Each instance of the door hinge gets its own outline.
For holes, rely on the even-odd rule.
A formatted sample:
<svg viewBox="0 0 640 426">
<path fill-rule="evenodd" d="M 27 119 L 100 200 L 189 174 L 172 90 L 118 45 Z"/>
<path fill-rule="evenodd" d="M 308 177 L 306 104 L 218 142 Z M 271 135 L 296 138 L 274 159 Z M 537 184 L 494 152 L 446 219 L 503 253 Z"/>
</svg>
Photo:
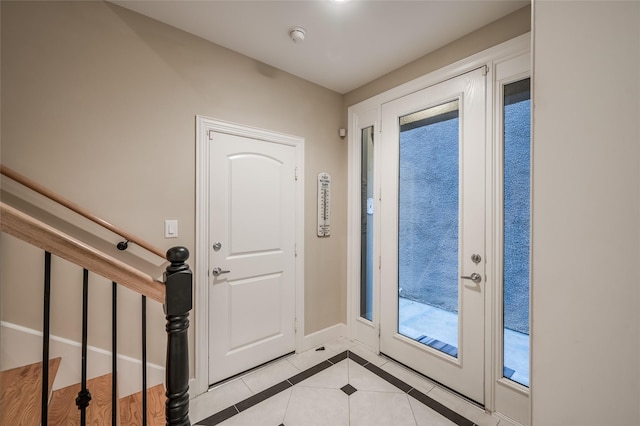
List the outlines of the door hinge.
<svg viewBox="0 0 640 426">
<path fill-rule="evenodd" d="M 298 243 L 294 244 L 294 257 L 297 257 L 298 255 L 297 248 L 297 244 Z"/>
<path fill-rule="evenodd" d="M 381 256 L 379 256 L 378 267 L 379 270 L 381 270 Z"/>
<path fill-rule="evenodd" d="M 488 74 L 489 70 L 488 64 L 487 66 L 486 64 L 483 68 L 483 76 L 486 76 Z"/>
<path fill-rule="evenodd" d="M 298 181 L 298 167 L 295 167 L 294 174 L 295 181 Z"/>
<path fill-rule="evenodd" d="M 211 142 L 214 138 L 213 136 L 214 132 L 213 130 L 209 130 L 208 133 L 208 137 Z"/>
</svg>

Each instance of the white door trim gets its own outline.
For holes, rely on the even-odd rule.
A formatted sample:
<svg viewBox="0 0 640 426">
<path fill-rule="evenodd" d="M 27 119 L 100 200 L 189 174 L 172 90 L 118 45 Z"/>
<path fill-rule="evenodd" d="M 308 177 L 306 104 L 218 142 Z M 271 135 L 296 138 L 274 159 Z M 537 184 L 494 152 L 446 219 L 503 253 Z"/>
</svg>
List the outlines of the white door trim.
<svg viewBox="0 0 640 426">
<path fill-rule="evenodd" d="M 196 116 L 196 204 L 195 243 L 192 267 L 195 277 L 195 334 L 195 373 L 190 385 L 190 398 L 207 392 L 209 385 L 208 380 L 209 376 L 208 372 L 209 324 L 208 311 L 209 289 L 208 285 L 209 253 L 209 165 L 210 146 L 209 131 L 224 133 L 292 146 L 296 149 L 296 169 L 297 173 L 295 225 L 296 233 L 295 286 L 296 338 L 296 352 L 301 351 L 304 334 L 304 138 L 260 129 L 200 116 Z"/>
<path fill-rule="evenodd" d="M 485 224 L 484 139 L 485 117 L 485 80 L 486 69 L 482 67 L 382 105 L 380 153 L 385 162 L 380 168 L 383 199 L 379 212 L 381 257 L 380 294 L 380 351 L 446 385 L 480 404 L 485 403 L 484 380 L 484 329 L 485 309 L 484 302 L 487 284 L 484 279 L 484 262 L 476 264 L 470 260 L 473 253 L 480 253 L 484 260 Z M 400 282 L 400 198 L 401 181 L 400 160 L 400 117 L 455 101 L 459 116 L 457 132 L 452 142 L 457 149 L 458 185 L 455 194 L 458 200 L 456 211 L 457 229 L 455 253 L 457 264 L 448 279 L 454 280 L 458 289 L 456 304 L 458 308 L 456 336 L 443 341 L 458 348 L 454 358 L 415 340 L 400 331 L 398 286 Z M 470 284 L 459 277 L 473 272 L 482 274 L 482 282 Z M 402 188 L 411 193 L 410 185 Z"/>
</svg>

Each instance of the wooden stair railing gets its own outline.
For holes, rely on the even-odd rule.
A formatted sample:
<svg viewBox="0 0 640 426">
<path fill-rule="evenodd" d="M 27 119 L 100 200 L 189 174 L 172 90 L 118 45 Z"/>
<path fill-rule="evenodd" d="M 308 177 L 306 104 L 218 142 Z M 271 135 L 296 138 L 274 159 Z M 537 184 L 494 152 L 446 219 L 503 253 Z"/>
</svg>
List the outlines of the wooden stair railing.
<svg viewBox="0 0 640 426">
<path fill-rule="evenodd" d="M 28 188 L 80 215 L 127 240 L 118 244 L 118 249 L 122 250 L 126 250 L 128 242 L 132 242 L 154 254 L 164 259 L 166 254 L 160 249 L 119 227 L 101 218 L 84 208 L 27 177 L 4 165 L 0 164 L 0 173 Z"/>
<path fill-rule="evenodd" d="M 69 236 L 13 207 L 0 202 L 1 230 L 6 233 L 67 260 L 79 266 L 83 267 L 160 303 L 165 303 L 165 285 L 161 282 L 119 260 L 101 252 L 74 238 Z"/>
<path fill-rule="evenodd" d="M 185 247 L 174 247 L 167 251 L 166 258 L 170 263 L 164 275 L 164 282 L 159 281 L 131 266 L 104 253 L 50 226 L 7 204 L 0 202 L 0 230 L 44 250 L 47 255 L 53 254 L 69 261 L 87 270 L 91 271 L 142 295 L 143 306 L 147 297 L 163 304 L 166 317 L 167 347 L 165 377 L 166 393 L 165 419 L 167 425 L 190 426 L 188 385 L 189 373 L 188 339 L 189 313 L 192 308 L 192 272 L 186 262 L 190 254 Z M 44 389 L 42 425 L 47 425 L 47 417 L 46 389 Z M 48 377 L 48 359 L 43 359 L 43 377 Z M 86 350 L 86 336 L 83 336 L 83 350 Z M 44 333 L 43 340 L 48 340 L 48 335 Z M 83 412 L 84 408 L 78 404 L 79 409 Z M 147 397 L 143 389 L 143 400 Z M 45 282 L 50 278 L 45 277 Z M 142 415 L 146 418 L 146 412 Z"/>
</svg>

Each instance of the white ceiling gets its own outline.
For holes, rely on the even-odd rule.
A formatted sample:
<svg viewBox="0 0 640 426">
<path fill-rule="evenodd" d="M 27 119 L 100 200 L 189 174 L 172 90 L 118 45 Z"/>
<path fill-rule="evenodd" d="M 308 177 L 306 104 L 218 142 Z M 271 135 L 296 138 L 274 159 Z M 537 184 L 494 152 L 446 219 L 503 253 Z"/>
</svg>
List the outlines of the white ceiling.
<svg viewBox="0 0 640 426">
<path fill-rule="evenodd" d="M 378 1 L 354 0 L 240 1 L 198 0 L 113 0 L 114 3 L 188 32 L 339 93 L 346 93 L 465 35 L 528 4 L 530 0 L 418 0 L 408 1 L 394 0 Z M 289 37 L 289 29 L 301 25 L 306 31 L 306 39 L 300 43 L 293 43 Z"/>
</svg>

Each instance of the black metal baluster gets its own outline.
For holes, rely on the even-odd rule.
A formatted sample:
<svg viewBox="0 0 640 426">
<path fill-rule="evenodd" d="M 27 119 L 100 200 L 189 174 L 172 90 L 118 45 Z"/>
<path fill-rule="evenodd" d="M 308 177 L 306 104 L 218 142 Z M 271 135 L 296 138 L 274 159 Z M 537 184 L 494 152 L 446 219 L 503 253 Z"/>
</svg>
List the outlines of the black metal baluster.
<svg viewBox="0 0 640 426">
<path fill-rule="evenodd" d="M 43 340 L 42 363 L 42 381 L 41 404 L 41 425 L 46 426 L 48 423 L 48 417 L 49 363 L 49 358 L 50 318 L 50 302 L 51 280 L 51 253 L 45 252 L 44 290 L 43 323 Z"/>
<path fill-rule="evenodd" d="M 87 378 L 87 352 L 88 340 L 87 336 L 88 326 L 88 269 L 83 269 L 83 290 L 82 313 L 82 354 L 81 389 L 76 400 L 76 404 L 80 412 L 81 426 L 86 426 L 86 409 L 88 406 L 92 396 L 86 386 Z"/>
<path fill-rule="evenodd" d="M 183 247 L 174 247 L 167 251 L 167 259 L 172 263 L 166 269 L 165 283 L 166 287 L 166 298 L 164 307 L 167 322 L 166 326 L 167 338 L 166 373 L 167 396 L 165 413 L 167 425 L 186 426 L 190 425 L 189 414 L 189 366 L 188 343 L 189 312 L 192 308 L 192 273 L 186 261 L 189 257 L 189 251 Z"/>
<path fill-rule="evenodd" d="M 146 339 L 147 329 L 146 322 L 147 324 L 146 303 L 146 296 L 141 296 L 142 320 L 142 426 L 147 426 L 147 344 Z"/>
<path fill-rule="evenodd" d="M 112 406 L 112 426 L 116 426 L 117 422 L 118 395 L 117 390 L 117 359 L 118 355 L 117 348 L 117 284 L 112 281 Z"/>
</svg>

